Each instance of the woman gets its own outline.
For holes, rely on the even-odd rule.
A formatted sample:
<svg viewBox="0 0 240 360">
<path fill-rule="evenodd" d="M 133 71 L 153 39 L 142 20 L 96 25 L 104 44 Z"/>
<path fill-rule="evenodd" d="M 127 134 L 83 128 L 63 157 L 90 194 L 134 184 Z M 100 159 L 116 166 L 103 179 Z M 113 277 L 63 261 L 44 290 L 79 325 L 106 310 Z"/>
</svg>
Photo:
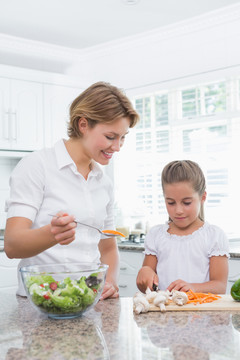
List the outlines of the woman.
<svg viewBox="0 0 240 360">
<path fill-rule="evenodd" d="M 81 222 L 100 228 L 112 229 L 114 225 L 113 204 L 113 191 L 111 183 L 98 164 L 107 165 L 115 152 L 119 151 L 130 128 L 137 123 L 138 117 L 129 100 L 119 89 L 107 83 L 98 82 L 87 89 L 74 100 L 70 108 L 70 120 L 68 126 L 69 140 L 59 140 L 53 148 L 37 151 L 22 159 L 13 171 L 10 180 L 10 199 L 6 202 L 7 220 L 5 234 L 5 252 L 9 258 L 21 258 L 19 267 L 31 264 L 43 264 L 68 261 L 73 262 L 94 262 L 99 260 L 109 265 L 105 286 L 102 295 L 103 299 L 110 297 L 118 297 L 117 277 L 118 273 L 118 252 L 115 239 L 101 237 L 97 231 L 83 226 L 77 226 L 73 219 L 78 218 Z M 23 285 L 19 276 L 19 287 L 17 294 L 25 296 Z M 57 214 L 52 219 L 48 214 Z"/>
</svg>

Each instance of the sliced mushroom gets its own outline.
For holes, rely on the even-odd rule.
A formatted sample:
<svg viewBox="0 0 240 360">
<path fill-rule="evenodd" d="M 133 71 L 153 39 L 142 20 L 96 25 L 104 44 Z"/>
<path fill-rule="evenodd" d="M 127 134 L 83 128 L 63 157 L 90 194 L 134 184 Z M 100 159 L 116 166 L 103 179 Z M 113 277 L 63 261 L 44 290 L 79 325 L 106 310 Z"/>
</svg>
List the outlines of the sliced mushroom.
<svg viewBox="0 0 240 360">
<path fill-rule="evenodd" d="M 147 287 L 145 294 L 146 292 L 146 299 L 147 299 L 149 303 L 153 303 L 154 300 L 157 295 L 157 292 L 155 291 L 151 291 L 149 287 Z"/>
<path fill-rule="evenodd" d="M 172 290 L 172 301 L 178 305 L 181 306 L 187 303 L 188 301 L 188 297 L 186 293 L 184 292 L 179 291 L 175 290 Z"/>
<path fill-rule="evenodd" d="M 138 314 L 146 312 L 148 312 L 150 305 L 144 294 L 138 293 L 134 296 L 133 301 L 133 308 L 135 313 Z"/>
<path fill-rule="evenodd" d="M 158 291 L 156 297 L 155 297 L 153 302 L 155 306 L 158 306 L 162 312 L 165 312 L 166 310 L 165 304 L 166 306 L 169 302 L 169 298 L 170 294 L 169 291 Z"/>
</svg>

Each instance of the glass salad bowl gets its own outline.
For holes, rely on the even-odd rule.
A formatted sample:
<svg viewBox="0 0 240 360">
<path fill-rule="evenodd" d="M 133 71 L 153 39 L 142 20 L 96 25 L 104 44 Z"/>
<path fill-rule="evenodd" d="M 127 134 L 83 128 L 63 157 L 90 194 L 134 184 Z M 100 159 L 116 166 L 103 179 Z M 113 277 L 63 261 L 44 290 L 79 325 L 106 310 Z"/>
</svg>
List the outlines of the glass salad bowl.
<svg viewBox="0 0 240 360">
<path fill-rule="evenodd" d="M 80 316 L 86 311 L 93 307 L 98 301 L 102 293 L 105 282 L 108 265 L 100 263 L 59 263 L 61 264 L 39 265 L 31 265 L 19 268 L 27 295 L 33 306 L 41 312 L 46 314 L 50 317 L 55 319 L 74 318 Z"/>
</svg>

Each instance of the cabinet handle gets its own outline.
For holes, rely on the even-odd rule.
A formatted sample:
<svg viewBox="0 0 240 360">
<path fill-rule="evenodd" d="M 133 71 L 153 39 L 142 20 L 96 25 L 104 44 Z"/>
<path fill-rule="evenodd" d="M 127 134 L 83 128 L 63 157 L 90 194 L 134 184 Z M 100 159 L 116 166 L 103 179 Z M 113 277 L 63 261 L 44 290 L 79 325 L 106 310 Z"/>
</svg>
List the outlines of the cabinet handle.
<svg viewBox="0 0 240 360">
<path fill-rule="evenodd" d="M 9 110 L 6 112 L 5 113 L 3 127 L 3 131 L 4 137 L 5 139 L 9 139 L 10 127 L 10 110 Z"/>
<path fill-rule="evenodd" d="M 13 115 L 14 119 L 12 121 L 12 138 L 13 140 L 17 140 L 17 116 L 16 112 L 12 112 L 11 114 Z"/>
<path fill-rule="evenodd" d="M 127 285 L 119 285 L 119 288 L 127 288 Z"/>
<path fill-rule="evenodd" d="M 234 279 L 236 280 L 232 279 L 234 280 L 228 279 L 228 282 L 233 283 L 234 283 L 239 279 Z"/>
<path fill-rule="evenodd" d="M 127 270 L 127 267 L 120 267 L 120 270 Z"/>
</svg>

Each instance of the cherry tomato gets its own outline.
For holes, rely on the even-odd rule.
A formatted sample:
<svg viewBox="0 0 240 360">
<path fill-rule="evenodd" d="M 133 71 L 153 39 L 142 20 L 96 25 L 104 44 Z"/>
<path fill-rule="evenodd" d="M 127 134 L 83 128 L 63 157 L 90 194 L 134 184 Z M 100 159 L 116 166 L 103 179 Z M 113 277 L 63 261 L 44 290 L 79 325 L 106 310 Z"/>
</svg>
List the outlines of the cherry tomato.
<svg viewBox="0 0 240 360">
<path fill-rule="evenodd" d="M 49 284 L 50 289 L 54 291 L 55 290 L 57 289 L 57 283 L 55 282 L 53 282 Z"/>
<path fill-rule="evenodd" d="M 51 299 L 49 298 L 51 297 L 47 294 L 43 295 L 43 297 L 47 300 Z"/>
</svg>

